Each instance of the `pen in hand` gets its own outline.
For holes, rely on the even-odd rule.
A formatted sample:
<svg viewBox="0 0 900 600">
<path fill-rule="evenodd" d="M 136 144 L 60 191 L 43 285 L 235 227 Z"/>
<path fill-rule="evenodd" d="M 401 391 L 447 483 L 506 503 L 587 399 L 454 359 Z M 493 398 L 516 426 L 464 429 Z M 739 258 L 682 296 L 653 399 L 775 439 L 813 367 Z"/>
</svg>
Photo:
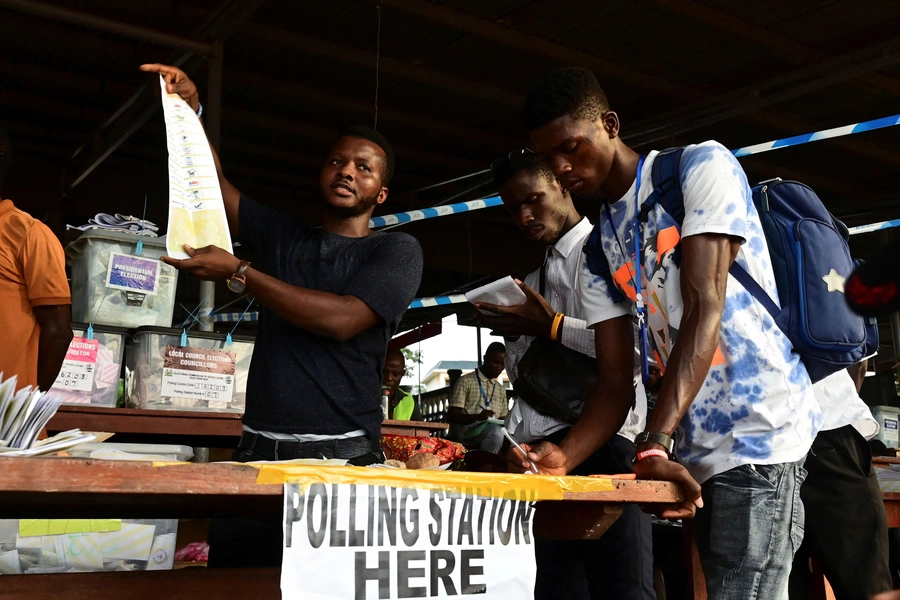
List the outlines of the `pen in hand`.
<svg viewBox="0 0 900 600">
<path fill-rule="evenodd" d="M 533 471 L 526 471 L 526 473 L 533 472 L 533 474 L 540 474 L 540 471 L 536 465 L 528 456 L 526 451 L 513 439 L 511 435 L 505 427 L 501 427 L 501 432 L 510 442 L 530 465 Z"/>
</svg>

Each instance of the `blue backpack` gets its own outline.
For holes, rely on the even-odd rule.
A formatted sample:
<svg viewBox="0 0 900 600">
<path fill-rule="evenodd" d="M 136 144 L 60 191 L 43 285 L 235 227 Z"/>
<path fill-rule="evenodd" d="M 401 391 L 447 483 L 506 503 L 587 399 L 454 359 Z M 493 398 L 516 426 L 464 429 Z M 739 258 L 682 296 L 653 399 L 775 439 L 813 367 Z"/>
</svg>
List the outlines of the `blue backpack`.
<svg viewBox="0 0 900 600">
<path fill-rule="evenodd" d="M 781 309 L 745 269 L 734 261 L 729 272 L 770 314 L 801 357 L 813 383 L 854 364 L 867 355 L 867 321 L 850 310 L 843 293 L 843 284 L 854 268 L 849 249 L 849 232 L 844 224 L 832 216 L 812 190 L 802 183 L 777 179 L 758 184 L 751 193 L 758 212 L 772 262 Z M 681 226 L 684 220 L 684 204 L 680 176 L 680 163 L 684 148 L 674 148 L 659 152 L 652 165 L 653 191 L 641 208 L 639 217 L 643 222 L 657 203 Z M 598 222 L 585 246 L 586 262 L 591 272 L 604 279 L 614 302 L 626 300 L 613 282 L 608 262 L 603 252 Z M 678 265 L 680 248 L 676 248 L 673 258 Z"/>
</svg>

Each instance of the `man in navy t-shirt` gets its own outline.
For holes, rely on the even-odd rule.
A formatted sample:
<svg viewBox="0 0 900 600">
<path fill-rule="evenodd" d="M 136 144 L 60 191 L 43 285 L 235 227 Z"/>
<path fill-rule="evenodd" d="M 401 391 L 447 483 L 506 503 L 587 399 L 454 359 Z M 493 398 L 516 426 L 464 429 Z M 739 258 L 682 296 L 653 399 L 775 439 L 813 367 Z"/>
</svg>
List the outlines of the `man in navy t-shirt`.
<svg viewBox="0 0 900 600">
<path fill-rule="evenodd" d="M 306 458 L 342 458 L 361 465 L 377 461 L 382 416 L 380 405 L 382 371 L 387 345 L 420 284 L 423 257 L 417 240 L 404 233 L 374 233 L 367 225 L 375 207 L 385 201 L 394 165 L 394 154 L 384 137 L 368 127 L 352 127 L 341 134 L 330 149 L 320 174 L 324 211 L 321 227 L 314 228 L 265 206 L 240 193 L 225 177 L 216 155 L 216 168 L 231 232 L 261 259 L 254 266 L 215 246 L 197 249 L 187 248 L 188 260 L 162 259 L 179 269 L 204 280 L 227 281 L 230 289 L 249 293 L 262 305 L 259 328 L 248 381 L 244 431 L 235 458 L 240 461 Z M 169 93 L 178 93 L 196 112 L 201 108 L 196 87 L 179 68 L 162 65 L 143 65 L 142 70 L 163 75 Z M 235 540 L 239 527 L 230 527 L 230 539 L 237 559 L 247 556 L 245 541 L 257 546 L 260 528 L 248 528 L 246 541 Z M 268 558 L 280 561 L 280 543 Z M 252 553 L 263 562 L 268 550 Z M 218 551 L 211 534 L 211 557 Z M 249 567 L 247 560 L 235 561 Z"/>
</svg>

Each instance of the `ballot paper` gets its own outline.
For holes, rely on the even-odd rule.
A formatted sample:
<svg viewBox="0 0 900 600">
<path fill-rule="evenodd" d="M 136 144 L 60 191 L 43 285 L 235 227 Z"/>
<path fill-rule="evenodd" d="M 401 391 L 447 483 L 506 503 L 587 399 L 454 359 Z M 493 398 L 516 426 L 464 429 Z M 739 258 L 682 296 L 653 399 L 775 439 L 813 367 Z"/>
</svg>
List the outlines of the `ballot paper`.
<svg viewBox="0 0 900 600">
<path fill-rule="evenodd" d="M 20 565 L 19 557 L 17 549 L 16 550 L 0 553 L 0 575 L 14 575 L 22 573 Z"/>
<path fill-rule="evenodd" d="M 27 386 L 15 393 L 16 376 L 4 381 L 0 372 L 0 457 L 29 456 L 57 452 L 94 439 L 93 435 L 74 430 L 63 432 L 45 440 L 37 441 L 37 436 L 53 416 L 61 403 L 61 399 L 52 392 L 46 394 Z"/>
<path fill-rule="evenodd" d="M 519 286 L 511 276 L 507 276 L 478 288 L 470 291 L 465 294 L 467 300 L 471 303 L 481 302 L 503 306 L 513 306 L 522 304 L 526 301 L 526 297 Z M 489 311 L 481 310 L 482 314 L 494 314 Z"/>
<path fill-rule="evenodd" d="M 155 525 L 149 525 L 129 523 L 122 523 L 120 531 L 99 533 L 99 542 L 103 557 L 107 559 L 117 559 L 147 561 L 150 556 L 156 528 Z"/>
<path fill-rule="evenodd" d="M 151 221 L 117 213 L 113 215 L 106 213 L 97 213 L 94 218 L 89 219 L 87 224 L 79 226 L 67 225 L 66 230 L 78 230 L 83 231 L 96 230 L 121 231 L 143 236 L 148 237 L 158 237 L 158 226 Z"/>
<path fill-rule="evenodd" d="M 66 567 L 80 571 L 97 571 L 103 569 L 103 553 L 101 549 L 100 534 L 96 533 L 79 533 L 60 536 L 64 553 Z"/>
<path fill-rule="evenodd" d="M 191 107 L 178 94 L 167 94 L 165 79 L 160 75 L 160 82 L 169 156 L 169 206 L 167 240 L 167 253 L 174 258 L 187 258 L 184 244 L 198 249 L 212 244 L 233 253 L 232 242 L 212 152 L 199 118 Z"/>
<path fill-rule="evenodd" d="M 171 570 L 174 565 L 176 538 L 176 533 L 167 533 L 154 538 L 146 568 L 147 571 L 156 570 Z"/>
</svg>

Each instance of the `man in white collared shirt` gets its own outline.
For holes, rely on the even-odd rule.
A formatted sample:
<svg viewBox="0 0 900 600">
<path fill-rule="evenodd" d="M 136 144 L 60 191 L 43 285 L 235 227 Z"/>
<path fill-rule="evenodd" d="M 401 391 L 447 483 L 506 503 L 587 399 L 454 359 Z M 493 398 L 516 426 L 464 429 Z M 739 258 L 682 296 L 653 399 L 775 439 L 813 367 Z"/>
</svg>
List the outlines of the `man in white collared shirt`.
<svg viewBox="0 0 900 600">
<path fill-rule="evenodd" d="M 522 288 L 528 298 L 524 304 L 514 307 L 484 307 L 504 315 L 499 317 L 479 316 L 481 322 L 507 337 L 506 370 L 513 383 L 518 375 L 517 366 L 537 335 L 549 337 L 556 313 L 564 314 L 555 337 L 566 347 L 592 357 L 596 357 L 594 332 L 586 328 L 578 283 L 583 256 L 582 247 L 594 226 L 577 212 L 568 193 L 560 187 L 550 170 L 527 150 L 513 152 L 491 165 L 505 206 L 516 224 L 529 239 L 547 247 L 544 264 L 526 277 Z M 600 597 L 647 600 L 655 598 L 652 583 L 652 542 L 650 517 L 631 504 L 601 539 L 592 541 L 539 540 L 536 545 L 538 571 L 535 599 L 591 599 Z M 572 473 L 576 475 L 623 473 L 631 472 L 635 436 L 644 429 L 646 416 L 646 396 L 638 378 L 634 407 L 621 415 L 624 421 L 617 434 Z M 543 440 L 559 443 L 571 427 L 568 423 L 541 413 L 518 397 L 507 419 L 507 427 L 518 442 L 527 443 Z M 544 273 L 543 297 L 539 294 L 542 269 Z"/>
</svg>

